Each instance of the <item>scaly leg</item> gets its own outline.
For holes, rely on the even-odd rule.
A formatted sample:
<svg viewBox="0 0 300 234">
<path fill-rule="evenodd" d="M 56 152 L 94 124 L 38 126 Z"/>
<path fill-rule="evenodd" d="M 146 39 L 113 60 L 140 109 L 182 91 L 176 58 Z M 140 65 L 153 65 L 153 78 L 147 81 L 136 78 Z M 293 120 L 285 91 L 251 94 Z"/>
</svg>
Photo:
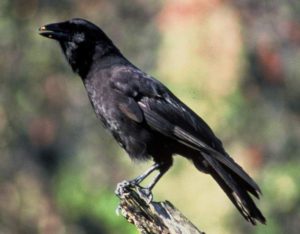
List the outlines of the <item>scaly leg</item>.
<svg viewBox="0 0 300 234">
<path fill-rule="evenodd" d="M 124 181 L 118 184 L 116 191 L 116 194 L 121 194 L 124 188 L 128 186 L 131 186 L 136 187 L 138 193 L 146 199 L 149 204 L 151 202 L 153 197 L 151 192 L 153 188 L 164 174 L 168 171 L 172 164 L 172 162 L 159 162 L 161 163 L 156 163 L 152 166 L 146 171 L 142 174 L 136 178 L 130 181 Z M 140 183 L 148 177 L 151 173 L 155 171 L 155 170 L 159 170 L 159 172 L 153 179 L 148 186 L 144 187 L 146 188 L 140 186 Z"/>
<path fill-rule="evenodd" d="M 146 171 L 142 174 L 136 178 L 128 182 L 131 184 L 134 185 L 138 185 L 146 178 L 154 171 L 160 168 L 161 166 L 161 164 L 160 163 L 156 163 L 153 165 Z"/>
<path fill-rule="evenodd" d="M 155 176 L 148 186 L 144 188 L 142 187 L 141 186 L 138 190 L 139 193 L 145 197 L 146 197 L 148 203 L 150 203 L 152 201 L 153 197 L 151 192 L 154 187 L 160 179 L 168 170 L 171 167 L 172 163 L 169 163 L 164 162 L 160 163 L 157 163 L 153 166 L 155 166 L 155 169 L 152 167 L 146 172 L 150 171 L 150 169 L 152 169 L 150 173 L 148 175 L 156 169 L 159 169 L 159 173 Z M 145 177 L 142 177 L 142 179 L 145 179 Z M 138 178 L 141 177 L 140 175 Z M 144 174 L 146 174 L 145 172 Z"/>
</svg>

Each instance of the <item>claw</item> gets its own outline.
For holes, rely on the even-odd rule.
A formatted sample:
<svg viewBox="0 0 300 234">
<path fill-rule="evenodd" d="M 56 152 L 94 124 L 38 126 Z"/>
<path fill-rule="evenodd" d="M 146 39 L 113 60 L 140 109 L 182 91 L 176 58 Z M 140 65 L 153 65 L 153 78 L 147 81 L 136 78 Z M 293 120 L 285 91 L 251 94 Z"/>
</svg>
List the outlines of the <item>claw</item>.
<svg viewBox="0 0 300 234">
<path fill-rule="evenodd" d="M 127 181 L 125 180 L 117 184 L 117 189 L 116 187 L 115 194 L 119 197 L 120 197 L 126 193 L 126 188 L 131 187 L 131 188 L 135 188 L 140 197 L 145 200 L 147 204 L 150 204 L 152 202 L 153 198 L 153 196 L 150 188 L 146 187 L 148 188 L 141 187 L 138 183 L 139 182 L 135 180 Z M 117 208 L 116 213 L 119 214 L 119 208 Z"/>
<path fill-rule="evenodd" d="M 124 180 L 124 181 L 121 182 L 117 184 L 117 189 L 116 187 L 115 194 L 118 196 L 122 196 L 120 195 L 124 194 L 125 190 L 126 187 L 131 186 L 132 186 L 131 182 L 129 181 Z"/>
<path fill-rule="evenodd" d="M 171 160 L 170 162 L 166 163 L 167 162 L 161 163 L 156 163 L 145 172 L 141 175 L 134 179 L 129 181 L 124 181 L 118 184 L 116 190 L 115 189 L 115 194 L 120 197 L 125 193 L 126 193 L 126 188 L 130 187 L 131 188 L 135 189 L 138 193 L 147 203 L 148 204 L 152 202 L 153 198 L 151 191 L 155 185 L 159 180 L 166 172 L 170 167 L 172 164 Z M 150 184 L 145 188 L 141 187 L 140 184 L 143 180 L 151 174 L 154 170 L 159 170 L 159 172 L 154 178 Z"/>
</svg>

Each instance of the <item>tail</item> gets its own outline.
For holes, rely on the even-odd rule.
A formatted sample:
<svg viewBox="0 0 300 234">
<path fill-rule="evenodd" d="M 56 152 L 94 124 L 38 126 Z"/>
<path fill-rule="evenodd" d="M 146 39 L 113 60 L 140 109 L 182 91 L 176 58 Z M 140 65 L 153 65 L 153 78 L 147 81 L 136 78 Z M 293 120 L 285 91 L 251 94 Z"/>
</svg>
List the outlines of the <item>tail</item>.
<svg viewBox="0 0 300 234">
<path fill-rule="evenodd" d="M 258 187 L 252 179 L 243 171 L 242 175 L 238 175 L 237 170 L 232 170 L 233 167 L 237 167 L 239 171 L 242 169 L 232 159 L 230 167 L 228 167 L 206 153 L 202 152 L 201 153 L 207 163 L 209 164 L 210 168 L 209 172 L 226 194 L 241 214 L 246 220 L 250 222 L 255 226 L 258 220 L 260 223 L 265 224 L 266 220 L 262 213 L 257 207 L 249 194 L 250 193 L 259 199 L 259 195 L 260 191 Z M 194 160 L 194 163 L 197 168 L 201 168 L 202 161 Z M 245 179 L 245 175 L 247 175 L 248 179 Z"/>
</svg>

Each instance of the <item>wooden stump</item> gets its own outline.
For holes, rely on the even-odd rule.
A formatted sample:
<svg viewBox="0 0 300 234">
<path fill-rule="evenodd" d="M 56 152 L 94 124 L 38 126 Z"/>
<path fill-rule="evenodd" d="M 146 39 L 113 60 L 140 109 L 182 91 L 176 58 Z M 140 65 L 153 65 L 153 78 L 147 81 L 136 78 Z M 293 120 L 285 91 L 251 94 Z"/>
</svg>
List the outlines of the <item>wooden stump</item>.
<svg viewBox="0 0 300 234">
<path fill-rule="evenodd" d="M 204 234 L 204 232 L 199 231 L 196 226 L 191 223 L 187 218 L 168 201 L 160 202 L 148 201 L 150 197 L 146 197 L 141 191 L 141 188 L 137 186 L 133 186 L 125 182 L 118 184 L 116 191 L 116 195 L 119 197 L 120 201 L 118 209 L 118 213 L 125 217 L 127 221 L 135 225 L 138 230 L 143 234 Z"/>
</svg>

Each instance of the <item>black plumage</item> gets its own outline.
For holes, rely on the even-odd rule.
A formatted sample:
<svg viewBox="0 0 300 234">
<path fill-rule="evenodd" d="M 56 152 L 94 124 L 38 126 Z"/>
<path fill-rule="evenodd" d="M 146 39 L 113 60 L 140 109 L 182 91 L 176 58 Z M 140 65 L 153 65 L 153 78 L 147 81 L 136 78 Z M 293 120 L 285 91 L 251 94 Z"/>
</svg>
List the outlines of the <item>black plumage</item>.
<svg viewBox="0 0 300 234">
<path fill-rule="evenodd" d="M 149 193 L 158 180 L 172 166 L 172 155 L 178 154 L 192 161 L 197 169 L 211 175 L 221 187 L 246 220 L 254 224 L 258 221 L 265 224 L 265 218 L 252 200 L 251 194 L 258 198 L 261 192 L 258 186 L 244 170 L 230 158 L 224 149 L 222 143 L 215 135 L 208 125 L 159 81 L 143 72 L 126 59 L 103 31 L 95 25 L 83 19 L 73 19 L 68 21 L 46 25 L 40 28 L 40 34 L 58 41 L 73 71 L 80 75 L 87 91 L 88 96 L 97 116 L 118 142 L 133 159 L 153 159 L 155 163 L 149 170 L 130 183 L 138 184 L 152 172 L 158 169 L 159 173 L 145 190 Z"/>
</svg>

